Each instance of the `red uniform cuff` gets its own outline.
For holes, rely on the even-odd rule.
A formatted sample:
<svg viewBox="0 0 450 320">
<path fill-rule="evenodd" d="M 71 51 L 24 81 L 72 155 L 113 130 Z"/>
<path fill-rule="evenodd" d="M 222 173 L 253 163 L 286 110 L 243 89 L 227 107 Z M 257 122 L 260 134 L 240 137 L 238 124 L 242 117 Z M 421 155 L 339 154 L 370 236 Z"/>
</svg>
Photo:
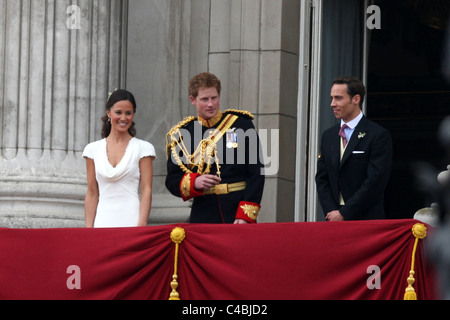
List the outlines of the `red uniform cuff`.
<svg viewBox="0 0 450 320">
<path fill-rule="evenodd" d="M 255 203 L 246 201 L 241 201 L 238 206 L 238 207 L 236 215 L 235 219 L 242 219 L 248 222 L 252 223 L 256 223 L 257 217 L 259 213 L 261 207 L 260 204 Z"/>
<path fill-rule="evenodd" d="M 204 192 L 200 191 L 199 191 L 194 188 L 194 184 L 195 180 L 199 174 L 197 173 L 190 173 L 184 175 L 180 182 L 179 189 L 180 187 L 180 194 L 183 200 L 186 201 L 190 199 L 195 197 L 202 196 Z"/>
</svg>

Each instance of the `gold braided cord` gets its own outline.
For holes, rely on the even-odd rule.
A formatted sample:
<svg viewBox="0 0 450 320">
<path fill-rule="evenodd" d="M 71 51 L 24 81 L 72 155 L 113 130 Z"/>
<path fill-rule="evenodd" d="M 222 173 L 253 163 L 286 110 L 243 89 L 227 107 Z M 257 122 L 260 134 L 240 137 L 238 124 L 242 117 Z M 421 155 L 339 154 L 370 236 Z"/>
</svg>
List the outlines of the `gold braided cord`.
<svg viewBox="0 0 450 320">
<path fill-rule="evenodd" d="M 233 109 L 228 109 L 224 111 L 224 113 L 231 112 L 231 113 L 235 113 L 248 116 L 250 118 L 253 120 L 254 119 L 254 115 L 250 112 L 245 110 Z"/>
<path fill-rule="evenodd" d="M 196 119 L 196 118 L 192 116 L 188 116 L 190 117 L 187 117 L 181 121 L 176 125 L 172 127 L 168 133 L 166 135 L 166 149 L 167 157 L 171 156 L 170 155 L 170 150 L 173 146 L 174 137 L 172 136 L 178 132 L 179 135 L 179 129 L 183 127 L 190 122 Z M 169 143 L 169 140 L 172 140 L 172 143 Z"/>
<path fill-rule="evenodd" d="M 194 168 L 197 167 L 196 172 L 200 174 L 206 174 L 210 173 L 212 164 L 215 163 L 217 169 L 217 173 L 220 177 L 220 168 L 219 161 L 216 150 L 217 142 L 238 118 L 236 115 L 227 115 L 221 124 L 214 131 L 209 134 L 208 138 L 201 140 L 198 145 L 194 153 L 190 154 L 185 145 L 181 133 L 179 129 L 194 119 L 194 117 L 189 117 L 182 121 L 171 129 L 167 134 L 166 139 L 166 145 L 168 157 L 171 153 L 174 160 L 184 173 L 192 173 Z M 181 159 L 178 151 L 181 151 L 186 160 L 187 167 Z"/>
<path fill-rule="evenodd" d="M 216 169 L 216 173 L 218 177 L 221 177 L 221 172 L 220 170 L 219 159 L 216 151 L 215 153 L 215 157 Z"/>
<path fill-rule="evenodd" d="M 176 150 L 175 146 L 173 146 L 171 150 L 172 150 L 172 155 L 175 160 L 176 161 L 178 166 L 181 168 L 184 173 L 192 173 L 192 171 L 187 168 L 183 163 L 180 158 Z"/>
<path fill-rule="evenodd" d="M 175 247 L 174 268 L 174 273 L 170 285 L 172 289 L 172 292 L 170 293 L 169 300 L 180 300 L 179 293 L 177 292 L 178 284 L 178 277 L 177 273 L 178 269 L 178 259 L 179 245 L 185 238 L 185 231 L 182 227 L 177 227 L 172 230 L 172 231 L 170 235 L 171 240 L 175 243 Z"/>
<path fill-rule="evenodd" d="M 415 242 L 413 247 L 411 263 L 411 267 L 407 281 L 408 285 L 406 289 L 405 288 L 404 300 L 417 300 L 417 295 L 413 286 L 415 282 L 414 274 L 415 274 L 414 270 L 416 250 L 417 250 L 418 240 L 426 237 L 427 233 L 427 229 L 424 224 L 420 223 L 416 223 L 412 228 L 412 232 L 415 238 Z"/>
</svg>

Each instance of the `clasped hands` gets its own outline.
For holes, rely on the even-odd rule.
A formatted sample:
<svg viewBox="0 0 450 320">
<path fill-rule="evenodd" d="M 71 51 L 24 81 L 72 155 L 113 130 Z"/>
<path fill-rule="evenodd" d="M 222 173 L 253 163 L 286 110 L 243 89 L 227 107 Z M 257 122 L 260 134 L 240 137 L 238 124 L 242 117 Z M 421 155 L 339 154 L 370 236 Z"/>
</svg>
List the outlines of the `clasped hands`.
<svg viewBox="0 0 450 320">
<path fill-rule="evenodd" d="M 216 175 L 206 174 L 203 175 L 200 175 L 195 179 L 194 184 L 194 188 L 197 190 L 203 191 L 211 188 L 221 183 L 221 178 Z M 235 219 L 234 224 L 247 224 L 248 222 L 242 219 Z"/>
<path fill-rule="evenodd" d="M 330 212 L 326 215 L 326 221 L 344 221 L 344 218 L 338 210 L 334 210 Z"/>
</svg>

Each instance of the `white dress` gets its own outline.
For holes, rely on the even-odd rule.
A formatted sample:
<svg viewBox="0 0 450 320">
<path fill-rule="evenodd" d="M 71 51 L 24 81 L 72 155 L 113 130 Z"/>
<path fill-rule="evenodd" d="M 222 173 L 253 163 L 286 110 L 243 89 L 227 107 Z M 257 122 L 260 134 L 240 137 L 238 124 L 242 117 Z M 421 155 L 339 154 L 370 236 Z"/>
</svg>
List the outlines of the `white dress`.
<svg viewBox="0 0 450 320">
<path fill-rule="evenodd" d="M 95 166 L 96 178 L 99 190 L 99 200 L 93 227 L 126 227 L 137 226 L 139 218 L 139 211 L 140 203 L 138 191 L 140 180 L 139 162 L 141 158 L 150 156 L 155 157 L 155 149 L 151 143 L 133 137 L 128 143 L 125 153 L 119 163 L 114 168 L 110 163 L 107 156 L 107 146 L 106 139 L 99 140 L 91 143 L 86 146 L 83 153 L 83 157 L 93 159 Z"/>
</svg>

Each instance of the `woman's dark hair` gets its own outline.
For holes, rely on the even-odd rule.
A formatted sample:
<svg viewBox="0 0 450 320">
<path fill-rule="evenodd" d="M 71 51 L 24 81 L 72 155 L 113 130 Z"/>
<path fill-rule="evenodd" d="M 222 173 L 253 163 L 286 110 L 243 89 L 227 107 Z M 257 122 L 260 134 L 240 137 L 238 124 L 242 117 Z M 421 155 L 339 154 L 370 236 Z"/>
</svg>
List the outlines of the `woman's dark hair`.
<svg viewBox="0 0 450 320">
<path fill-rule="evenodd" d="M 134 112 L 136 112 L 136 102 L 134 97 L 132 93 L 124 89 L 117 89 L 110 95 L 107 101 L 106 106 L 106 110 L 109 111 L 117 102 L 122 101 L 127 101 L 131 102 L 133 106 Z M 102 118 L 103 124 L 102 133 L 102 138 L 106 138 L 110 134 L 111 130 L 111 124 L 108 120 L 108 116 L 106 115 Z M 132 124 L 128 131 L 131 136 L 135 137 L 136 133 L 135 124 L 133 121 Z"/>
</svg>

